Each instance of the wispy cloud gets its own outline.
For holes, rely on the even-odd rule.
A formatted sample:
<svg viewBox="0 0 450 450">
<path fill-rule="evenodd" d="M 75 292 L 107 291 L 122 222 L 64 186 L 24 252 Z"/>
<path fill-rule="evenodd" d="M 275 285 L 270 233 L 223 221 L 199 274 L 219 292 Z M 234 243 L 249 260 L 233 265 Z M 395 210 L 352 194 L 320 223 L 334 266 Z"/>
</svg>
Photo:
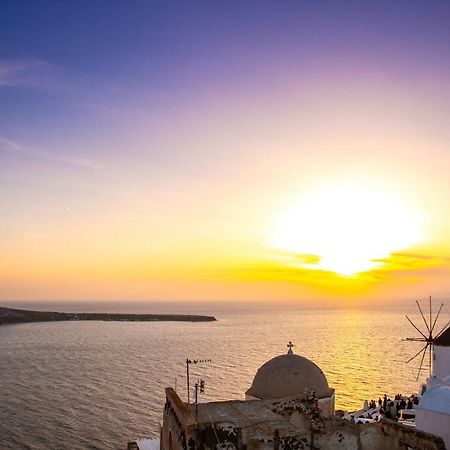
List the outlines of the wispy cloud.
<svg viewBox="0 0 450 450">
<path fill-rule="evenodd" d="M 267 250 L 270 254 L 277 259 L 281 259 L 287 261 L 288 261 L 292 264 L 300 265 L 304 264 L 305 265 L 316 265 L 320 263 L 321 259 L 320 255 L 305 253 L 295 252 L 291 252 L 278 249 L 271 248 L 267 248 Z"/>
<path fill-rule="evenodd" d="M 343 278 L 333 272 L 312 268 L 306 268 L 299 266 L 291 267 L 287 265 L 278 265 L 275 263 L 267 263 L 265 264 L 258 264 L 246 266 L 240 266 L 233 269 L 232 273 L 242 279 L 274 280 L 281 281 L 287 281 L 316 284 L 322 284 L 337 280 L 339 281 Z"/>
<path fill-rule="evenodd" d="M 51 160 L 62 163 L 80 167 L 88 169 L 95 170 L 102 168 L 103 166 L 97 162 L 86 158 L 75 157 L 71 156 L 62 155 L 42 154 L 42 152 L 39 156 L 44 159 Z"/>
<path fill-rule="evenodd" d="M 281 257 L 270 263 L 244 266 L 234 268 L 232 275 L 244 280 L 258 280 L 292 282 L 297 284 L 315 286 L 323 290 L 333 289 L 338 293 L 343 294 L 357 291 L 365 286 L 377 284 L 381 282 L 391 285 L 406 282 L 417 282 L 431 279 L 437 275 L 441 275 L 450 271 L 450 258 L 433 255 L 408 253 L 393 253 L 389 257 L 375 261 L 381 263 L 380 267 L 349 277 L 343 277 L 331 271 L 322 270 L 316 265 L 321 259 L 314 255 L 295 255 L 287 262 Z M 283 252 L 276 252 L 278 257 L 283 256 Z"/>
<path fill-rule="evenodd" d="M 450 258 L 422 254 L 410 253 L 393 253 L 388 258 L 377 260 L 379 262 L 383 263 L 384 267 L 389 270 L 405 271 L 416 270 L 420 270 L 449 265 L 450 262 Z"/>
<path fill-rule="evenodd" d="M 27 146 L 5 137 L 0 136 L 0 151 L 13 152 L 18 156 L 25 157 L 70 165 L 93 170 L 99 169 L 102 167 L 99 163 L 87 158 L 53 152 L 45 151 Z"/>
<path fill-rule="evenodd" d="M 66 205 L 64 206 L 65 210 L 77 221 L 81 223 L 82 222 L 81 218 L 73 209 Z"/>
<path fill-rule="evenodd" d="M 0 87 L 26 87 L 41 88 L 45 89 L 52 88 L 59 84 L 61 78 L 64 71 L 61 67 L 39 59 L 31 58 L 32 59 L 10 60 L 0 59 Z"/>
<path fill-rule="evenodd" d="M 21 149 L 20 145 L 18 144 L 12 140 L 0 136 L 0 148 L 5 148 L 9 150 L 17 151 Z"/>
</svg>

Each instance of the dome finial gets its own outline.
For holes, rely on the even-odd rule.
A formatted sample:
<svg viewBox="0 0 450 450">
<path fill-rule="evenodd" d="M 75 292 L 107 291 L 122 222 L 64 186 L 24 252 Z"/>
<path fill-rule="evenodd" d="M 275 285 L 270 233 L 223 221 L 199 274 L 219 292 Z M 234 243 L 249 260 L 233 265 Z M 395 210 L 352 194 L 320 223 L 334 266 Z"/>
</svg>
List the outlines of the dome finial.
<svg viewBox="0 0 450 450">
<path fill-rule="evenodd" d="M 290 340 L 288 344 L 287 345 L 287 346 L 289 350 L 288 351 L 288 355 L 291 354 L 293 354 L 292 347 L 293 349 L 294 345 Z"/>
</svg>

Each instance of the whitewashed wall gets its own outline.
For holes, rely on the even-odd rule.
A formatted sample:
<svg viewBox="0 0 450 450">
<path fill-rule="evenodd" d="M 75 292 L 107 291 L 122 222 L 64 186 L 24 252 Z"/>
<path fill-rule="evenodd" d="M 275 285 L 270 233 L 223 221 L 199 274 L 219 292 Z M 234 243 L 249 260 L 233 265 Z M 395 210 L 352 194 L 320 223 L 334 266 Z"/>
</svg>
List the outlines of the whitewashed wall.
<svg viewBox="0 0 450 450">
<path fill-rule="evenodd" d="M 441 346 L 434 346 L 433 370 L 433 374 L 438 377 L 443 378 L 450 375 L 450 347 L 446 346 L 447 347 Z"/>
<path fill-rule="evenodd" d="M 434 434 L 443 438 L 444 441 L 447 448 L 450 449 L 450 415 L 426 410 L 417 408 L 416 411 L 416 416 L 415 421 L 417 429 Z"/>
</svg>

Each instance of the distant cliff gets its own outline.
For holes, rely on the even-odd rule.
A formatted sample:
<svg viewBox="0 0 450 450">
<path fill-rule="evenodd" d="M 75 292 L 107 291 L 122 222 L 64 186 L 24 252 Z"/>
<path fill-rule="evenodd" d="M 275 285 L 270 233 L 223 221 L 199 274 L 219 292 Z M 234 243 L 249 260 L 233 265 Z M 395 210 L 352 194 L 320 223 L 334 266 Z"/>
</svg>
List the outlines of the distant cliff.
<svg viewBox="0 0 450 450">
<path fill-rule="evenodd" d="M 4 307 L 0 307 L 0 325 L 7 324 L 34 322 L 61 321 L 89 320 L 104 321 L 172 321 L 195 322 L 208 322 L 217 320 L 214 316 L 192 315 L 170 314 L 133 314 L 111 313 L 68 313 L 58 312 L 36 311 L 24 310 Z"/>
</svg>

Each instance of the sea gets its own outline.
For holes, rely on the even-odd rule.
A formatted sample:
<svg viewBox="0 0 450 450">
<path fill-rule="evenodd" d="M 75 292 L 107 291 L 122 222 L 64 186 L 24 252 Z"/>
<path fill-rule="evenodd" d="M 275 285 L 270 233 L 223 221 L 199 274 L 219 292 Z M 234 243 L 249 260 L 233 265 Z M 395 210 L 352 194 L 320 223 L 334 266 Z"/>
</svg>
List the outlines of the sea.
<svg viewBox="0 0 450 450">
<path fill-rule="evenodd" d="M 320 306 L 303 303 L 222 302 L 218 303 L 155 302 L 47 303 L 0 303 L 4 306 L 73 312 L 177 313 L 214 315 L 218 320 L 214 322 L 124 322 L 79 321 L 36 323 L 0 326 L 0 449 L 126 449 L 128 441 L 144 437 L 158 437 L 162 418 L 166 387 L 174 387 L 184 401 L 187 397 L 186 380 L 186 359 L 205 359 L 211 361 L 190 365 L 191 384 L 199 379 L 205 380 L 205 392 L 198 397 L 201 402 L 234 399 L 243 399 L 258 368 L 272 357 L 287 352 L 288 341 L 294 342 L 294 352 L 311 359 L 322 369 L 336 394 L 336 409 L 359 410 L 365 401 L 387 395 L 417 393 L 428 374 L 427 362 L 417 378 L 420 358 L 406 365 L 407 360 L 420 350 L 421 343 L 405 341 L 406 337 L 419 337 L 418 333 L 405 318 L 406 313 L 424 330 L 425 326 L 414 301 L 397 304 L 331 305 Z M 445 306 L 435 329 L 443 326 L 450 318 Z"/>
</svg>

